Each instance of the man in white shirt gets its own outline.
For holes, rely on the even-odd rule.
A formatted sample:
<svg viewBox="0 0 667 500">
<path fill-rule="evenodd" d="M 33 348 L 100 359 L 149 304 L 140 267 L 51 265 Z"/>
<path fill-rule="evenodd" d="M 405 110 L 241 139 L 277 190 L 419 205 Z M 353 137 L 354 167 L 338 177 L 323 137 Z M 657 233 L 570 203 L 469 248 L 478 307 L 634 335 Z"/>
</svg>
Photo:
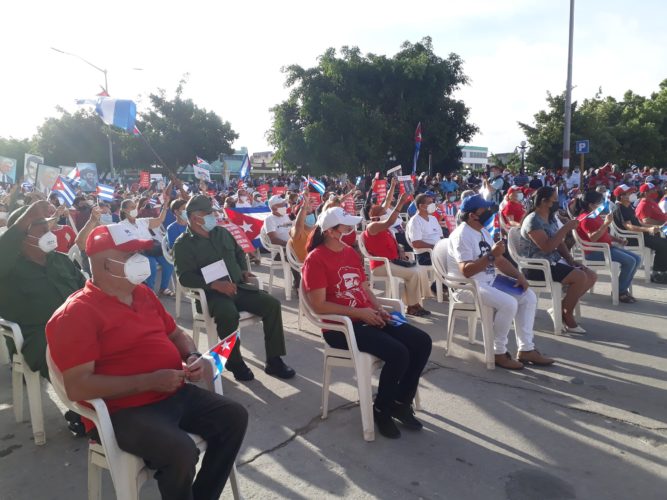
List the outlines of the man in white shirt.
<svg viewBox="0 0 667 500">
<path fill-rule="evenodd" d="M 272 244 L 279 245 L 285 247 L 290 237 L 289 232 L 294 223 L 287 215 L 287 201 L 282 197 L 278 195 L 273 195 L 268 201 L 268 205 L 272 212 L 265 220 L 262 230 L 267 234 Z"/>
<path fill-rule="evenodd" d="M 576 186 L 576 187 L 581 188 L 581 183 L 580 172 L 578 168 L 575 168 L 566 179 L 566 185 L 568 189 L 569 190 Z"/>
<path fill-rule="evenodd" d="M 436 206 L 431 196 L 422 193 L 416 196 L 414 203 L 418 211 L 408 222 L 406 228 L 407 238 L 413 248 L 416 249 L 428 248 L 432 249 L 443 237 L 442 229 L 437 219 L 432 215 L 436 210 Z M 431 265 L 430 254 L 420 254 L 418 256 L 420 265 Z"/>
<path fill-rule="evenodd" d="M 533 341 L 533 328 L 537 298 L 522 273 L 503 257 L 505 248 L 502 242 L 494 243 L 484 226 L 493 212 L 491 208 L 494 204 L 484 200 L 481 195 L 474 195 L 463 200 L 460 208 L 463 223 L 459 225 L 449 238 L 437 244 L 433 253 L 433 258 L 444 264 L 449 274 L 456 278 L 472 278 L 477 282 L 480 302 L 494 310 L 493 323 L 495 362 L 497 366 L 513 370 L 523 369 L 524 363 L 546 366 L 552 364 L 555 360 L 542 356 L 535 348 Z M 524 289 L 521 295 L 511 295 L 491 286 L 496 276 L 496 268 L 504 274 L 517 280 L 516 286 Z M 518 349 L 517 360 L 513 360 L 507 349 L 507 340 L 510 327 L 514 320 Z M 461 302 L 472 303 L 472 297 L 469 291 L 453 289 L 452 299 Z"/>
<path fill-rule="evenodd" d="M 236 207 L 239 208 L 248 208 L 252 207 L 252 205 L 247 192 L 245 189 L 242 188 L 238 190 L 237 194 L 237 198 Z"/>
</svg>

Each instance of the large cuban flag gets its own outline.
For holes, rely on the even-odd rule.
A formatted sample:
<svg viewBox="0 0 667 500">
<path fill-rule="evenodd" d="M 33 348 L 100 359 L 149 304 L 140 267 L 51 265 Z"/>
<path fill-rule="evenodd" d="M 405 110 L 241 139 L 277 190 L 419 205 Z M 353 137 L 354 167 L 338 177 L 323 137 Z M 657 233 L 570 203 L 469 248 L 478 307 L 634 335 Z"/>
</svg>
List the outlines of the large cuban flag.
<svg viewBox="0 0 667 500">
<path fill-rule="evenodd" d="M 259 234 L 264 224 L 265 219 L 271 214 L 271 210 L 266 206 L 257 206 L 259 207 L 237 208 L 226 208 L 225 211 L 230 222 L 234 223 L 242 229 L 248 238 L 252 241 L 256 249 L 260 246 L 259 238 Z"/>
<path fill-rule="evenodd" d="M 124 100 L 112 98 L 105 96 L 101 96 L 95 100 L 85 99 L 77 100 L 77 104 L 84 105 L 88 104 L 95 106 L 95 111 L 107 125 L 114 126 L 138 136 L 139 132 L 135 126 L 136 114 L 136 104 L 131 100 Z"/>
</svg>

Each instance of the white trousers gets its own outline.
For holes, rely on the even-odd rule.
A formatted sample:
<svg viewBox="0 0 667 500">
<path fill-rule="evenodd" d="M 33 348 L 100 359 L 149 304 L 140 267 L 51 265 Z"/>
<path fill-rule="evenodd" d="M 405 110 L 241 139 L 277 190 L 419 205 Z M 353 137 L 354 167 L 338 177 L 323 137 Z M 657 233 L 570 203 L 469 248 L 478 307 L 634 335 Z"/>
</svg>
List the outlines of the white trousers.
<svg viewBox="0 0 667 500">
<path fill-rule="evenodd" d="M 390 262 L 391 271 L 393 276 L 402 278 L 405 282 L 405 294 L 404 301 L 408 306 L 420 304 L 421 303 L 422 295 L 421 285 L 422 279 L 420 271 L 417 266 L 409 267 L 405 267 L 394 264 Z M 376 268 L 371 272 L 376 276 L 387 277 L 385 265 L 382 266 Z"/>
<path fill-rule="evenodd" d="M 530 351 L 535 349 L 533 341 L 534 335 L 533 330 L 537 301 L 535 293 L 529 289 L 519 296 L 512 296 L 497 289 L 488 284 L 478 283 L 481 304 L 490 307 L 494 310 L 493 322 L 494 338 L 494 354 L 504 354 L 507 350 L 507 339 L 512 322 L 515 321 L 515 330 L 517 346 L 519 351 Z M 464 290 L 453 293 L 455 300 L 466 303 L 473 303 L 472 295 L 469 291 Z"/>
</svg>

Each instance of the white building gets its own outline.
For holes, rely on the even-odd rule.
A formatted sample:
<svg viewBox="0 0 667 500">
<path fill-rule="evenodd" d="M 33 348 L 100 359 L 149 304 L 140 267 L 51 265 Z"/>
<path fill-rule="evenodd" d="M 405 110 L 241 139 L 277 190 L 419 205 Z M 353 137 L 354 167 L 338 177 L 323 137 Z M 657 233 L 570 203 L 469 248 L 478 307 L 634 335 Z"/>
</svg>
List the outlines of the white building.
<svg viewBox="0 0 667 500">
<path fill-rule="evenodd" d="M 463 145 L 461 147 L 461 162 L 464 168 L 472 170 L 486 170 L 488 163 L 488 147 L 481 147 L 477 146 Z"/>
</svg>

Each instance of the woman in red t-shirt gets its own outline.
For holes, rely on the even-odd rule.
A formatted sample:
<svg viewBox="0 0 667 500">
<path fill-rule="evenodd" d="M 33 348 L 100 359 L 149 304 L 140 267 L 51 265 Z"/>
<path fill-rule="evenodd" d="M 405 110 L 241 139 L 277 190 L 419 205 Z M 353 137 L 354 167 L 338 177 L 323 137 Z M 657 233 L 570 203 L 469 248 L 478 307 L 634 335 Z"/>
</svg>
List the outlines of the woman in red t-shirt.
<svg viewBox="0 0 667 500">
<path fill-rule="evenodd" d="M 505 201 L 501 210 L 501 214 L 509 227 L 521 227 L 521 223 L 526 213 L 525 207 L 523 205 L 524 194 L 522 188 L 517 186 L 513 186 L 508 189 Z"/>
<path fill-rule="evenodd" d="M 308 252 L 302 271 L 303 286 L 313 310 L 318 314 L 331 314 L 347 316 L 352 320 L 358 349 L 377 357 L 384 361 L 374 406 L 374 418 L 381 435 L 395 439 L 401 435 L 393 420 L 395 418 L 405 426 L 418 431 L 423 425 L 415 418 L 411 403 L 415 395 L 421 374 L 431 352 L 431 340 L 428 334 L 407 323 L 396 326 L 389 323 L 393 319 L 378 303 L 367 282 L 362 261 L 354 250 L 340 240 L 354 229 L 362 218 L 349 215 L 340 207 L 326 209 L 319 217 L 315 228 L 309 237 Z M 333 348 L 348 349 L 345 334 L 335 331 L 323 331 L 324 340 Z"/>
<path fill-rule="evenodd" d="M 619 301 L 625 303 L 633 303 L 637 301 L 629 291 L 633 278 L 641 263 L 641 257 L 618 246 L 613 246 L 612 243 L 627 245 L 627 240 L 611 236 L 608 229 L 613 222 L 613 213 L 609 213 L 603 220 L 596 209 L 602 206 L 603 195 L 596 191 L 588 191 L 583 197 L 576 200 L 575 213 L 580 223 L 577 229 L 578 235 L 585 241 L 605 243 L 610 247 L 612 261 L 617 262 L 622 266 L 619 277 Z M 603 261 L 605 255 L 601 252 L 587 252 L 586 258 L 590 260 Z"/>
</svg>

